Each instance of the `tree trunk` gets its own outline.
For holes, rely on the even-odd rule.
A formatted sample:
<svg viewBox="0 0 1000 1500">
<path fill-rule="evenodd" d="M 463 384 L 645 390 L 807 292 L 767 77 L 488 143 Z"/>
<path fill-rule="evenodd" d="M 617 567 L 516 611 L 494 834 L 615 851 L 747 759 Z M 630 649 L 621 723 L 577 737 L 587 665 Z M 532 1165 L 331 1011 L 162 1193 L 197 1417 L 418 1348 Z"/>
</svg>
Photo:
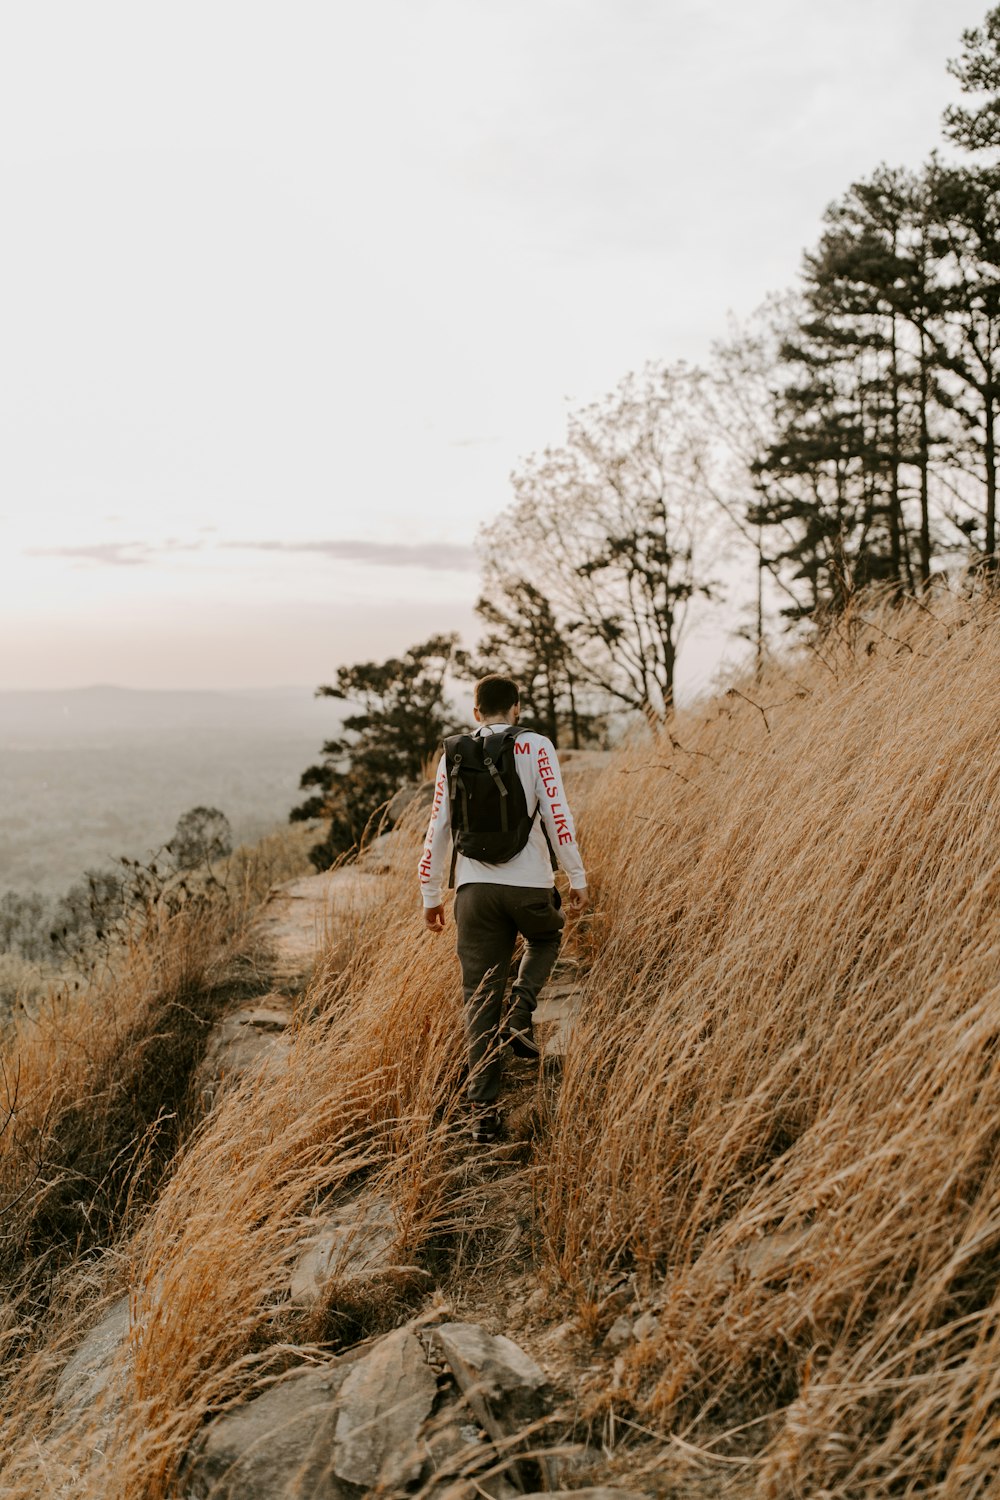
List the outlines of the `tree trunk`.
<svg viewBox="0 0 1000 1500">
<path fill-rule="evenodd" d="M 891 319 L 891 439 L 892 443 L 890 462 L 890 551 L 892 571 L 897 584 L 903 581 L 901 541 L 901 503 L 899 489 L 900 448 L 898 351 L 896 317 L 894 312 Z"/>
<path fill-rule="evenodd" d="M 756 607 L 755 676 L 759 681 L 763 670 L 764 643 L 763 638 L 763 581 L 765 564 L 763 550 L 763 527 L 757 526 L 757 584 Z"/>
<path fill-rule="evenodd" d="M 984 394 L 985 439 L 984 452 L 986 471 L 985 554 L 987 558 L 993 559 L 996 549 L 996 510 L 997 476 L 996 441 L 995 425 L 996 417 L 996 404 L 992 385 L 988 385 Z"/>
<path fill-rule="evenodd" d="M 931 552 L 929 490 L 928 365 L 924 331 L 922 326 L 920 332 L 920 444 L 918 457 L 920 478 L 920 521 L 919 544 L 921 582 L 925 588 L 929 582 L 931 573 Z"/>
</svg>

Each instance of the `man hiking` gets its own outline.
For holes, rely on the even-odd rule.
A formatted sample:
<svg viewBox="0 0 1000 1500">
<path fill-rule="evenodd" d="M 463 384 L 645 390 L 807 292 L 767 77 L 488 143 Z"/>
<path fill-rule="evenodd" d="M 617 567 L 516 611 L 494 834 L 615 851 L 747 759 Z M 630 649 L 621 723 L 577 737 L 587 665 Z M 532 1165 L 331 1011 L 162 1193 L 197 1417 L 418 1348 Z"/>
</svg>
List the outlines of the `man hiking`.
<svg viewBox="0 0 1000 1500">
<path fill-rule="evenodd" d="M 474 735 L 450 736 L 438 765 L 432 809 L 419 870 L 426 926 L 436 934 L 446 925 L 442 900 L 450 833 L 453 843 L 450 884 L 457 885 L 454 909 L 462 977 L 469 1059 L 469 1089 L 475 1140 L 488 1143 L 499 1135 L 500 1119 L 496 1106 L 502 1069 L 501 1047 L 508 1044 L 517 1056 L 538 1058 L 531 1020 L 537 996 L 555 964 L 565 919 L 553 875 L 556 858 L 570 879 L 569 909 L 582 912 L 588 899 L 586 880 L 554 746 L 545 735 L 517 728 L 520 712 L 518 687 L 511 679 L 492 673 L 475 684 L 474 712 L 478 727 Z M 517 934 L 524 938 L 523 955 L 512 986 L 508 1014 L 502 1018 L 503 997 Z"/>
</svg>

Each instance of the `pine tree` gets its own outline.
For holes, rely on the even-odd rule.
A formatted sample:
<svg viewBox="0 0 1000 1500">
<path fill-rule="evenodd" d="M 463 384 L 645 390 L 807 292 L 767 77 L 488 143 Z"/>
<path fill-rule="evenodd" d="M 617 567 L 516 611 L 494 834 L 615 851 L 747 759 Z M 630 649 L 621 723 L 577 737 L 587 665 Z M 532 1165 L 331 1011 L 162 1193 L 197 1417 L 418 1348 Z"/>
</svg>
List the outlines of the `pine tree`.
<svg viewBox="0 0 1000 1500">
<path fill-rule="evenodd" d="M 356 704 L 360 710 L 343 719 L 343 733 L 322 745 L 323 759 L 303 772 L 299 788 L 316 790 L 289 814 L 292 821 L 321 818 L 330 820 L 326 838 L 309 852 L 316 867 L 325 870 L 339 855 L 360 843 L 373 816 L 406 781 L 420 780 L 438 743 L 451 728 L 451 710 L 446 697 L 446 678 L 455 658 L 457 635 L 438 635 L 408 650 L 402 657 L 339 668 L 334 684 L 319 687 L 316 695 Z"/>
<path fill-rule="evenodd" d="M 548 598 L 532 582 L 505 574 L 494 568 L 486 570 L 483 592 L 475 609 L 488 631 L 477 645 L 475 654 L 461 654 L 463 674 L 474 680 L 496 670 L 512 677 L 520 686 L 522 723 L 547 735 L 556 745 L 567 742 L 578 749 L 584 729 L 592 726 L 592 717 L 581 712 L 578 689 L 579 668 L 569 639 L 560 628 Z"/>
</svg>

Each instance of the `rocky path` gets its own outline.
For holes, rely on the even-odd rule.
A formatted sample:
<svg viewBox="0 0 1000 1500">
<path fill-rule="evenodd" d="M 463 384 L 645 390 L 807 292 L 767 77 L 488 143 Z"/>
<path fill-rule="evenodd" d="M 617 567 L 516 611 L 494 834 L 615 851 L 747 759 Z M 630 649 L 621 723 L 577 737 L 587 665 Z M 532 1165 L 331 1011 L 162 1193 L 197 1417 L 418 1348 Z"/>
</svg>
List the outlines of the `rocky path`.
<svg viewBox="0 0 1000 1500">
<path fill-rule="evenodd" d="M 357 1500 L 366 1495 L 412 1495 L 424 1500 L 467 1500 L 561 1493 L 582 1500 L 636 1500 L 636 1492 L 611 1487 L 571 1488 L 574 1473 L 583 1478 L 578 1448 L 552 1448 L 557 1395 L 547 1371 L 511 1339 L 451 1314 L 428 1280 L 423 1312 L 408 1323 L 325 1361 L 296 1368 L 267 1390 L 211 1422 L 184 1469 L 183 1500 Z M 257 934 L 270 952 L 273 990 L 227 1013 L 212 1033 L 196 1080 L 207 1107 L 250 1067 L 278 1072 L 286 1061 L 295 1002 L 320 954 L 352 920 L 379 900 L 378 850 L 366 864 L 284 883 L 272 890 L 258 917 Z M 516 1274 L 518 1238 L 523 1236 L 522 1294 L 530 1271 L 530 1188 L 518 1196 L 519 1176 L 546 1091 L 556 1085 L 579 1006 L 579 985 L 570 964 L 556 970 L 535 1015 L 543 1064 L 513 1064 L 508 1072 L 506 1138 L 496 1150 L 470 1157 L 468 1171 L 480 1180 L 483 1226 Z M 332 1280 L 341 1285 L 426 1271 L 394 1265 L 395 1230 L 391 1204 L 362 1188 L 351 1199 L 327 1206 L 306 1238 L 283 1295 L 302 1310 L 320 1305 Z M 130 1327 L 129 1299 L 123 1297 L 94 1327 L 63 1369 L 55 1397 L 53 1430 L 99 1400 L 112 1418 L 107 1388 Z"/>
</svg>

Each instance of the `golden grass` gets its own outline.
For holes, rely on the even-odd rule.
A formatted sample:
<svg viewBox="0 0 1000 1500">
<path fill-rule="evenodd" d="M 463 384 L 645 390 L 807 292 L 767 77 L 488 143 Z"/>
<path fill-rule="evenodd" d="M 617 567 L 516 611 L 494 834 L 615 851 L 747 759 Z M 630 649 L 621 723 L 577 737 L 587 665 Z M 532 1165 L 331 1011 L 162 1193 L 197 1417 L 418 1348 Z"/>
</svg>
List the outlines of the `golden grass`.
<svg viewBox="0 0 1000 1500">
<path fill-rule="evenodd" d="M 997 734 L 1000 626 L 995 602 L 945 598 L 900 614 L 869 600 L 815 656 L 787 663 L 673 723 L 654 745 L 622 756 L 586 826 L 588 857 L 598 856 L 600 895 L 583 1030 L 566 1073 L 549 1159 L 546 1228 L 552 1265 L 591 1302 L 614 1267 L 635 1267 L 661 1318 L 657 1336 L 630 1355 L 624 1386 L 644 1422 L 748 1463 L 717 1467 L 765 1496 L 992 1493 L 1000 1475 L 997 1421 L 1000 1242 L 1000 747 Z M 719 1429 L 755 1424 L 720 1444 Z"/>
<path fill-rule="evenodd" d="M 660 1325 L 612 1374 L 599 1354 L 588 1397 L 594 1416 L 646 1434 L 639 1488 L 778 1496 L 991 1495 L 1000 1481 L 998 1316 L 1000 1256 L 1000 856 L 996 706 L 1000 672 L 1000 608 L 988 597 L 945 596 L 900 611 L 866 600 L 817 651 L 786 660 L 622 751 L 577 806 L 596 908 L 573 940 L 586 965 L 582 1020 L 532 1178 L 553 1322 L 575 1307 L 585 1328 L 604 1331 L 603 1299 L 619 1272 L 633 1272 Z M 75 1468 L 72 1494 L 154 1500 L 179 1494 L 178 1468 L 205 1418 L 290 1364 L 404 1317 L 424 1282 L 403 1283 L 389 1306 L 339 1295 L 311 1318 L 296 1317 L 281 1296 L 308 1215 L 322 1200 L 364 1185 L 392 1199 L 402 1263 L 423 1262 L 448 1288 L 448 1256 L 483 1203 L 456 1155 L 451 1125 L 460 1106 L 461 1035 L 453 941 L 421 933 L 414 875 L 418 830 L 410 830 L 379 910 L 362 921 L 348 960 L 335 950 L 303 998 L 288 1067 L 277 1079 L 247 1078 L 187 1138 L 152 1200 L 126 1171 L 116 1191 L 135 1194 L 135 1212 L 117 1213 L 118 1251 L 91 1269 L 80 1261 L 55 1284 L 48 1321 L 10 1315 L 0 1495 L 23 1500 Z M 75 1002 L 41 1034 L 23 1037 L 21 1066 L 34 1121 L 96 1097 L 110 1056 L 130 1056 L 123 1039 L 167 1022 L 160 997 L 205 992 L 226 942 L 246 928 L 230 914 L 220 927 L 143 944 L 87 1022 Z M 120 1408 L 97 1446 L 95 1413 L 46 1440 L 46 1417 L 56 1366 L 75 1336 L 73 1297 L 129 1287 L 135 1307 Z M 16 1149 L 0 1140 L 4 1190 L 20 1181 Z M 247 878 L 239 910 L 264 887 Z"/>
<path fill-rule="evenodd" d="M 35 1440 L 51 1381 L 49 1350 L 20 1368 L 18 1386 L 0 1420 L 11 1444 L 5 1467 L 0 1463 L 0 1493 L 14 1497 L 36 1493 L 45 1462 L 81 1471 L 80 1494 L 164 1495 L 171 1492 L 179 1463 L 206 1416 L 295 1358 L 311 1357 L 308 1335 L 349 1342 L 396 1320 L 428 1278 L 401 1278 L 395 1302 L 383 1283 L 367 1303 L 337 1301 L 311 1319 L 291 1319 L 280 1298 L 309 1213 L 321 1201 L 359 1183 L 392 1199 L 401 1264 L 412 1264 L 419 1251 L 451 1226 L 458 1207 L 451 1113 L 459 1097 L 460 1029 L 441 949 L 413 941 L 413 912 L 403 893 L 414 877 L 416 844 L 405 873 L 386 881 L 387 907 L 360 926 L 346 972 L 337 953 L 306 993 L 287 1071 L 265 1088 L 255 1077 L 232 1091 L 189 1139 L 166 1186 L 130 1245 L 127 1277 L 134 1303 L 134 1330 L 123 1358 L 127 1397 L 109 1432 L 104 1455 L 93 1455 L 93 1412 L 39 1457 Z"/>
</svg>

